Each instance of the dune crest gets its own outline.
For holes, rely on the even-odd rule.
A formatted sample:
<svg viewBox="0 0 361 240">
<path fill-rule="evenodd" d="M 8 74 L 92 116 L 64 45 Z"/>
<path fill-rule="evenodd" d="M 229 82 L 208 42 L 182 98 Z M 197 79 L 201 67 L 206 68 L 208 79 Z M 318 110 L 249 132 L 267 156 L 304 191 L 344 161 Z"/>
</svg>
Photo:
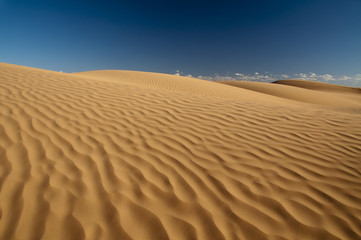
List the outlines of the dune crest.
<svg viewBox="0 0 361 240">
<path fill-rule="evenodd" d="M 361 108 L 358 94 L 352 91 L 334 92 L 309 86 L 272 84 L 242 83 L 228 85 L 163 74 L 122 71 L 108 71 L 68 74 L 0 63 L 0 239 L 246 239 L 361 239 Z"/>
<path fill-rule="evenodd" d="M 328 83 L 319 82 L 304 80 L 299 80 L 290 79 L 286 80 L 281 80 L 275 81 L 272 83 L 286 85 L 303 88 L 308 89 L 323 91 L 335 92 L 352 93 L 356 93 L 360 94 L 361 93 L 361 89 L 360 88 L 341 86 L 337 85 Z"/>
<path fill-rule="evenodd" d="M 103 81 L 118 84 L 128 84 L 135 85 L 139 87 L 163 90 L 198 96 L 207 96 L 215 98 L 219 98 L 229 100 L 241 100 L 249 102 L 277 102 L 279 105 L 284 103 L 277 98 L 270 95 L 266 96 L 245 89 L 241 90 L 225 85 L 220 86 L 216 82 L 212 82 L 198 79 L 180 76 L 166 74 L 145 72 L 118 70 L 99 70 L 97 71 L 93 71 L 74 73 L 71 75 L 78 77 L 83 77 L 87 79 L 93 79 L 97 81 Z"/>
<path fill-rule="evenodd" d="M 247 89 L 256 92 L 281 98 L 295 101 L 303 103 L 311 103 L 311 104 L 335 107 L 339 110 L 341 109 L 345 110 L 349 109 L 352 111 L 358 111 L 361 106 L 361 89 L 357 88 L 346 87 L 324 83 L 301 80 L 282 80 L 272 83 L 243 81 L 219 81 L 219 83 L 236 87 L 243 89 Z"/>
</svg>

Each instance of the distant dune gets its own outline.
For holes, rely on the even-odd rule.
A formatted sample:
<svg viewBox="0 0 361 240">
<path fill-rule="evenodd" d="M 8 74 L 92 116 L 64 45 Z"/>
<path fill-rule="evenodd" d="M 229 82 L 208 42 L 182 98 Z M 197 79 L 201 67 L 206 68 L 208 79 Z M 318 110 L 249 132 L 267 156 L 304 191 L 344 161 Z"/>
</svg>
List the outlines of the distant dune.
<svg viewBox="0 0 361 240">
<path fill-rule="evenodd" d="M 70 74 L 0 63 L 0 240 L 21 239 L 222 239 L 361 239 L 361 89 L 297 80 L 283 80 L 272 83 L 240 82 L 209 82 L 202 80 L 164 74 L 127 71 L 96 71 Z"/>
<path fill-rule="evenodd" d="M 352 111 L 359 111 L 361 106 L 361 89 L 341 86 L 324 83 L 307 81 L 305 80 L 280 80 L 273 83 L 238 81 L 220 81 L 219 83 L 250 90 L 268 95 L 279 97 L 285 99 L 292 100 L 304 103 L 308 103 L 333 107 L 341 107 L 345 110 L 349 109 Z"/>
</svg>

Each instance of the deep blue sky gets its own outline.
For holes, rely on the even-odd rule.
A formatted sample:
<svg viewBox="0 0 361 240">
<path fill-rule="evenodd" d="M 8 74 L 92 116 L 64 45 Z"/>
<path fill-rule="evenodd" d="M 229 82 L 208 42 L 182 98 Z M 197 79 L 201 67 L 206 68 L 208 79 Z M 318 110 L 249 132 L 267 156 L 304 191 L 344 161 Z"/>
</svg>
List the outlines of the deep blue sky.
<svg viewBox="0 0 361 240">
<path fill-rule="evenodd" d="M 127 1 L 95 0 L 37 0 L 0 0 L 0 62 L 4 62 L 59 71 L 71 72 L 100 69 L 125 69 L 169 73 L 173 73 L 178 69 L 187 74 L 198 75 L 226 74 L 264 72 L 287 74 L 303 73 L 330 74 L 337 76 L 361 74 L 361 0 L 303 0 L 191 1 L 149 1 L 133 0 Z"/>
</svg>

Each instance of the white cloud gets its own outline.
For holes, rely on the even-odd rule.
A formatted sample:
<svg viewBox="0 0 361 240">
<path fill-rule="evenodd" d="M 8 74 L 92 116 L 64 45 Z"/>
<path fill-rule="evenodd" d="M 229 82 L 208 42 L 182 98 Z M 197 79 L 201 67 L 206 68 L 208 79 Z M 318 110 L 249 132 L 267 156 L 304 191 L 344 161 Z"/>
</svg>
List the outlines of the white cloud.
<svg viewBox="0 0 361 240">
<path fill-rule="evenodd" d="M 335 77 L 334 77 L 330 74 L 323 74 L 325 75 L 320 75 L 319 78 L 322 79 L 326 81 L 331 81 L 336 80 Z"/>
<path fill-rule="evenodd" d="M 361 81 L 361 74 L 355 74 L 353 78 L 355 79 L 353 80 Z"/>
<path fill-rule="evenodd" d="M 270 73 L 266 74 L 261 74 L 257 72 L 253 73 L 255 74 L 249 74 L 235 73 L 235 80 L 253 81 L 267 81 L 276 80 L 276 78 L 271 74 Z"/>
<path fill-rule="evenodd" d="M 273 74 L 268 72 L 262 73 L 256 72 L 252 74 L 238 73 L 234 73 L 234 75 L 229 75 L 228 73 L 225 75 L 221 75 L 217 73 L 209 76 L 197 76 L 197 77 L 190 75 L 184 75 L 182 71 L 177 70 L 175 75 L 181 76 L 194 77 L 200 79 L 211 81 L 251 81 L 266 82 L 270 82 L 282 79 L 294 79 L 309 80 L 323 82 L 332 82 L 336 84 L 341 84 L 345 85 L 361 87 L 361 74 L 346 75 L 339 77 L 334 76 L 328 73 L 322 74 L 312 73 L 314 72 L 307 73 L 285 74 Z"/>
<path fill-rule="evenodd" d="M 349 76 L 344 76 L 340 78 L 340 80 L 344 80 L 345 81 L 350 80 L 353 78 Z"/>
<path fill-rule="evenodd" d="M 301 73 L 295 74 L 295 77 L 298 78 L 306 80 L 321 81 L 332 81 L 337 79 L 333 76 L 334 75 L 328 74 L 319 75 L 311 72 L 307 74 L 305 73 Z"/>
<path fill-rule="evenodd" d="M 304 79 L 308 78 L 307 74 L 303 73 L 298 73 L 300 74 L 295 74 L 295 76 L 299 78 Z"/>
</svg>

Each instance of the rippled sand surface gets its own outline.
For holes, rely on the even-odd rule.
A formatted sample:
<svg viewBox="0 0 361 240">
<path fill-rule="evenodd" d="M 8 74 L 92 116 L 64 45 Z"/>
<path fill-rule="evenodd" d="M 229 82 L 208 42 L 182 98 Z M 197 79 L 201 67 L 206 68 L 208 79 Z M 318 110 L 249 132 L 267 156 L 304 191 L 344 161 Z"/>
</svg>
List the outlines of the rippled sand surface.
<svg viewBox="0 0 361 240">
<path fill-rule="evenodd" d="M 361 239 L 361 89 L 295 80 L 279 81 L 274 83 L 224 82 L 219 83 L 163 74 L 126 71 L 99 71 L 69 74 L 0 63 L 0 239 L 137 239 L 141 240 L 152 239 Z"/>
</svg>

